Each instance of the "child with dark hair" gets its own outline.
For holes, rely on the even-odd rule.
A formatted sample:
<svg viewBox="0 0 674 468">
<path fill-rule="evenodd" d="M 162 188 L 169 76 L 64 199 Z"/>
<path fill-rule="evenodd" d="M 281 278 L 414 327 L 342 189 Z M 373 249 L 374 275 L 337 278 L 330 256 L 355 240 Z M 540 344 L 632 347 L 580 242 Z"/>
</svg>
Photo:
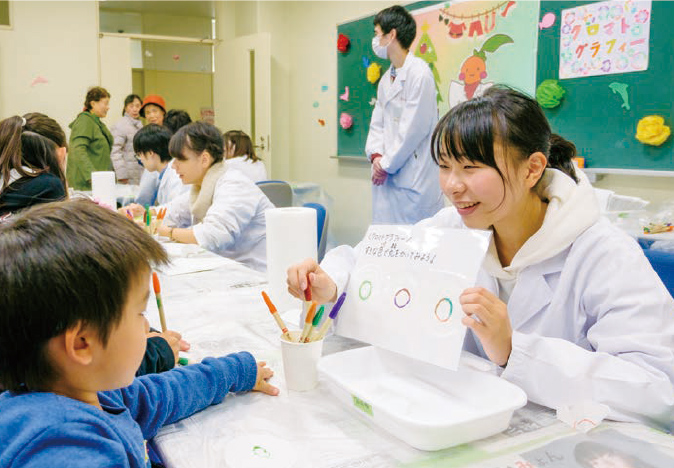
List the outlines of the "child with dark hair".
<svg viewBox="0 0 674 468">
<path fill-rule="evenodd" d="M 440 121 L 432 134 L 432 155 L 440 171 L 440 186 L 453 205 L 417 225 L 429 227 L 488 229 L 494 234 L 475 286 L 461 294 L 462 322 L 469 330 L 464 347 L 503 367 L 502 377 L 524 389 L 530 401 L 556 409 L 588 399 L 610 406 L 610 419 L 644 422 L 661 428 L 670 426 L 674 413 L 674 301 L 635 240 L 601 216 L 592 186 L 582 172 L 575 173 L 570 159 L 576 154 L 574 145 L 553 133 L 537 101 L 512 89 L 492 87 L 483 95 L 455 106 Z M 288 289 L 299 298 L 310 281 L 312 298 L 321 303 L 333 301 L 345 287 L 357 258 L 358 250 L 344 245 L 328 253 L 320 266 L 310 259 L 289 268 Z"/>
<path fill-rule="evenodd" d="M 112 150 L 110 155 L 117 179 L 119 183 L 135 185 L 139 184 L 143 168 L 138 164 L 133 147 L 133 141 L 134 135 L 143 127 L 139 113 L 142 102 L 141 98 L 135 94 L 130 94 L 124 99 L 123 117 L 115 123 L 111 130 L 113 138 Z"/>
<path fill-rule="evenodd" d="M 134 151 L 148 173 L 143 175 L 135 203 L 126 208 L 130 208 L 136 217 L 142 215 L 144 209 L 143 205 L 165 205 L 182 194 L 188 189 L 181 181 L 174 169 L 169 151 L 169 144 L 172 134 L 166 127 L 155 124 L 148 124 L 136 133 L 133 142 Z"/>
<path fill-rule="evenodd" d="M 65 172 L 67 149 L 65 134 L 57 122 L 42 113 L 30 113 L 25 115 L 7 118 L 0 122 L 0 218 L 19 211 L 36 204 L 65 199 L 67 195 Z"/>
<path fill-rule="evenodd" d="M 163 125 L 169 129 L 172 134 L 176 133 L 179 129 L 188 124 L 192 122 L 192 120 L 188 112 L 184 110 L 176 109 L 170 109 L 165 117 Z"/>
<path fill-rule="evenodd" d="M 202 122 L 194 122 L 180 129 L 171 139 L 169 149 L 173 160 L 173 166 L 183 183 L 192 185 L 191 191 L 180 196 L 169 204 L 166 218 L 158 230 L 159 234 L 177 242 L 195 244 L 221 255 L 241 262 L 258 271 L 266 271 L 266 225 L 264 211 L 275 207 L 254 183 L 238 171 L 229 171 L 223 162 L 224 152 L 224 141 L 221 133 L 215 126 Z"/>
<path fill-rule="evenodd" d="M 173 423 L 222 400 L 228 392 L 256 390 L 272 395 L 279 394 L 267 381 L 274 373 L 245 352 L 218 358 L 207 358 L 201 363 L 163 373 L 133 378 L 145 351 L 145 310 L 149 295 L 151 265 L 167 263 L 167 253 L 135 223 L 89 201 L 80 199 L 34 207 L 0 227 L 0 360 L 0 385 L 7 391 L 0 395 L 0 458 L 4 466 L 38 467 L 109 466 L 148 467 L 145 443 L 164 425 Z"/>
<path fill-rule="evenodd" d="M 266 169 L 261 159 L 256 155 L 254 147 L 250 137 L 245 132 L 238 130 L 232 130 L 227 132 L 223 135 L 225 143 L 225 154 L 226 164 L 229 169 L 234 169 L 240 171 L 255 183 L 268 179 Z"/>
</svg>

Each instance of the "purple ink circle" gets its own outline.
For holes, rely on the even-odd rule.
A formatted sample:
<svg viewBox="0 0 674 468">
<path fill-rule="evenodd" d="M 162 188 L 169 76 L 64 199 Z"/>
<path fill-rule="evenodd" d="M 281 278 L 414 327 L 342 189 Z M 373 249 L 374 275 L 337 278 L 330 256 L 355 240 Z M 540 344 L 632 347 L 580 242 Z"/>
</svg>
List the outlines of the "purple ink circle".
<svg viewBox="0 0 674 468">
<path fill-rule="evenodd" d="M 399 290 L 395 293 L 394 299 L 394 303 L 396 307 L 401 308 L 401 309 L 405 307 L 410 303 L 411 299 L 411 295 L 408 289 L 407 288 L 403 288 Z M 401 302 L 404 301 L 405 295 L 406 293 L 406 300 L 403 304 L 399 304 L 399 298 L 402 298 Z"/>
</svg>

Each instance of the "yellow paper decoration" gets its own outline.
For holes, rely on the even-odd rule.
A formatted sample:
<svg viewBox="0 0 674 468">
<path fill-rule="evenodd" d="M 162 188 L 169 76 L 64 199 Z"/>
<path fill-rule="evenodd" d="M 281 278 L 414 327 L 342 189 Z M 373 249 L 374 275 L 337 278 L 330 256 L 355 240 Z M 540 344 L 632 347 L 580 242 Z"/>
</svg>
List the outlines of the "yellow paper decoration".
<svg viewBox="0 0 674 468">
<path fill-rule="evenodd" d="M 638 123 L 637 128 L 636 139 L 645 144 L 656 146 L 662 145 L 667 140 L 671 133 L 670 128 L 664 124 L 664 118 L 657 115 L 643 117 Z"/>
<path fill-rule="evenodd" d="M 367 79 L 370 83 L 374 84 L 380 79 L 381 75 L 381 67 L 379 64 L 375 63 L 371 63 L 368 67 L 366 77 L 367 75 Z"/>
</svg>

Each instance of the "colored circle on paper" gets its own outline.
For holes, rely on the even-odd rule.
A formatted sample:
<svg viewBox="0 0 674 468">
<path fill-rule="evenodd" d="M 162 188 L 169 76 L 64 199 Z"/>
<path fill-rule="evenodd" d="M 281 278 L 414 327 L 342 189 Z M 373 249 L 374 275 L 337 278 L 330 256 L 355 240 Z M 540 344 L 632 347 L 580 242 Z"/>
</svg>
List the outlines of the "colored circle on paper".
<svg viewBox="0 0 674 468">
<path fill-rule="evenodd" d="M 371 296 L 373 287 L 371 281 L 367 280 L 366 280 L 361 283 L 361 284 L 359 288 L 359 297 L 364 301 L 368 299 Z"/>
<path fill-rule="evenodd" d="M 452 301 L 446 297 L 440 300 L 436 305 L 434 312 L 434 314 L 437 320 L 444 323 L 448 321 L 452 317 L 453 307 Z"/>
<path fill-rule="evenodd" d="M 411 294 L 407 288 L 402 288 L 398 290 L 394 296 L 394 303 L 397 307 L 401 309 L 405 307 L 410 303 L 411 299 Z"/>
</svg>

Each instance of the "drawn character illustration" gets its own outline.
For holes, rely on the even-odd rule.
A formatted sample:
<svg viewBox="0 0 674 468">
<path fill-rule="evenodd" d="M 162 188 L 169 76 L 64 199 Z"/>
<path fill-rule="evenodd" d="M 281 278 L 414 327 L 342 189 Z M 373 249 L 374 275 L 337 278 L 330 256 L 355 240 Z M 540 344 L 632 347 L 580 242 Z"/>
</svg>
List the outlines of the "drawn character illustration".
<svg viewBox="0 0 674 468">
<path fill-rule="evenodd" d="M 459 81 L 452 80 L 449 87 L 449 107 L 451 108 L 460 103 L 481 95 L 494 83 L 482 81 L 487 77 L 486 52 L 492 53 L 505 44 L 514 43 L 513 39 L 509 36 L 504 34 L 496 34 L 485 41 L 480 50 L 474 50 L 472 55 L 467 58 L 462 65 L 459 76 Z"/>
</svg>

